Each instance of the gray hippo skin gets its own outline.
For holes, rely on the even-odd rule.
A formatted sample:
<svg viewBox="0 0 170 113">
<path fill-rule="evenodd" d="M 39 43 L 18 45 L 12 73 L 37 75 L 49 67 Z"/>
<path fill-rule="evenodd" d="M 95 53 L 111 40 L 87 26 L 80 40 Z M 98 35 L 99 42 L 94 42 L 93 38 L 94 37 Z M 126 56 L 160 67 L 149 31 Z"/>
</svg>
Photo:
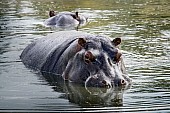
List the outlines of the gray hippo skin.
<svg viewBox="0 0 170 113">
<path fill-rule="evenodd" d="M 77 14 L 79 13 L 77 12 L 74 13 L 70 12 L 61 12 L 55 15 L 55 12 L 54 11 L 50 11 L 49 14 L 50 18 L 46 20 L 45 20 L 44 24 L 48 26 L 54 26 L 67 27 L 74 26 L 83 25 L 87 22 L 87 18 L 85 16 Z"/>
<path fill-rule="evenodd" d="M 45 72 L 53 74 L 57 76 L 62 76 L 64 80 L 66 80 L 77 83 L 84 84 L 86 85 L 84 86 L 103 87 L 124 86 L 130 83 L 131 81 L 129 77 L 126 72 L 121 54 L 116 46 L 120 43 L 120 40 L 116 41 L 115 40 L 111 41 L 110 38 L 102 36 L 94 35 L 79 31 L 62 31 L 50 34 L 43 38 L 37 40 L 26 47 L 23 51 L 20 57 L 23 63 L 27 66 L 31 67 L 31 68 L 40 70 L 41 72 Z"/>
</svg>

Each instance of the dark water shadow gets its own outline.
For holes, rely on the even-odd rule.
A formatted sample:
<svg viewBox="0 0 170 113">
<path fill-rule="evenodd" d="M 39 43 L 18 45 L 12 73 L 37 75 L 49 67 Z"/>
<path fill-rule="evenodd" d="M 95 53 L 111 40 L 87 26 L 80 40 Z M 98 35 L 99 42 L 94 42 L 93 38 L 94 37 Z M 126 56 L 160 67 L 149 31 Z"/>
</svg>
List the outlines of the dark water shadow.
<svg viewBox="0 0 170 113">
<path fill-rule="evenodd" d="M 65 99 L 69 100 L 69 102 L 79 105 L 79 106 L 84 108 L 85 107 L 114 107 L 123 106 L 123 95 L 124 91 L 130 88 L 130 86 L 124 87 L 103 88 L 93 87 L 84 87 L 84 85 L 77 84 L 65 81 L 64 81 L 62 77 L 56 75 L 44 73 L 42 73 L 43 76 L 49 84 L 51 87 L 52 85 L 53 90 L 57 92 L 63 93 L 65 94 L 59 97 Z"/>
</svg>

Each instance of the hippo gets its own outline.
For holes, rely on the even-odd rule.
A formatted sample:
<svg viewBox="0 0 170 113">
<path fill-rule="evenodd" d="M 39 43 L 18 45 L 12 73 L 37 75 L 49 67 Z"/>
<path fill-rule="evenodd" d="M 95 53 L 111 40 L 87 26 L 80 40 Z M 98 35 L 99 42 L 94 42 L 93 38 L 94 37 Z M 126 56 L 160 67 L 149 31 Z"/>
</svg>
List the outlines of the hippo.
<svg viewBox="0 0 170 113">
<path fill-rule="evenodd" d="M 116 38 L 112 40 L 109 37 L 92 34 L 80 31 L 70 30 L 72 31 L 61 31 L 54 33 L 48 34 L 48 35 L 33 42 L 26 47 L 23 51 L 20 56 L 22 62 L 28 67 L 39 71 L 44 73 L 50 73 L 55 75 L 60 76 L 66 81 L 72 82 L 85 85 L 87 87 L 105 87 L 109 88 L 115 86 L 124 86 L 131 83 L 131 80 L 128 75 L 125 68 L 122 56 L 122 54 L 117 46 L 121 43 L 121 38 Z"/>
<path fill-rule="evenodd" d="M 49 14 L 50 18 L 49 18 L 46 20 L 45 20 L 44 24 L 48 26 L 53 26 L 66 27 L 75 26 L 77 27 L 79 25 L 83 25 L 87 22 L 87 18 L 85 16 L 81 15 L 80 16 L 78 12 L 73 13 L 71 12 L 61 12 L 57 14 L 56 15 L 54 11 L 50 11 Z"/>
</svg>

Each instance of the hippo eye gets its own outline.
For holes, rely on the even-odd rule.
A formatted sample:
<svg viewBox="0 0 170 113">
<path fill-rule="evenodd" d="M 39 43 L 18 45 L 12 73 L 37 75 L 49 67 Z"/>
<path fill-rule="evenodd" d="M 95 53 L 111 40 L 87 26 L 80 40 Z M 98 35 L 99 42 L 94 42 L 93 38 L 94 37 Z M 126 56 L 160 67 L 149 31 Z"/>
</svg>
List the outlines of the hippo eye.
<svg viewBox="0 0 170 113">
<path fill-rule="evenodd" d="M 96 58 L 94 56 L 90 51 L 87 51 L 84 56 L 84 61 L 87 63 L 94 62 Z"/>
</svg>

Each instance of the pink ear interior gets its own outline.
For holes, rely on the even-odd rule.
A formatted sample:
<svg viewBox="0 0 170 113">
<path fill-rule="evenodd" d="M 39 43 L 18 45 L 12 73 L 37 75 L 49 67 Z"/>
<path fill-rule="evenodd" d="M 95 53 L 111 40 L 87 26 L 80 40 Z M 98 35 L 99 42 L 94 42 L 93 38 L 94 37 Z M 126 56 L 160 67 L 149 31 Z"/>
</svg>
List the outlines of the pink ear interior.
<svg viewBox="0 0 170 113">
<path fill-rule="evenodd" d="M 55 16 L 55 12 L 54 11 L 50 11 L 49 14 L 50 18 L 51 17 Z"/>
<path fill-rule="evenodd" d="M 121 42 L 121 38 L 115 38 L 112 42 L 115 46 L 119 45 Z"/>
<path fill-rule="evenodd" d="M 83 47 L 85 46 L 86 42 L 87 41 L 83 38 L 79 38 L 78 40 L 78 44 Z"/>
</svg>

